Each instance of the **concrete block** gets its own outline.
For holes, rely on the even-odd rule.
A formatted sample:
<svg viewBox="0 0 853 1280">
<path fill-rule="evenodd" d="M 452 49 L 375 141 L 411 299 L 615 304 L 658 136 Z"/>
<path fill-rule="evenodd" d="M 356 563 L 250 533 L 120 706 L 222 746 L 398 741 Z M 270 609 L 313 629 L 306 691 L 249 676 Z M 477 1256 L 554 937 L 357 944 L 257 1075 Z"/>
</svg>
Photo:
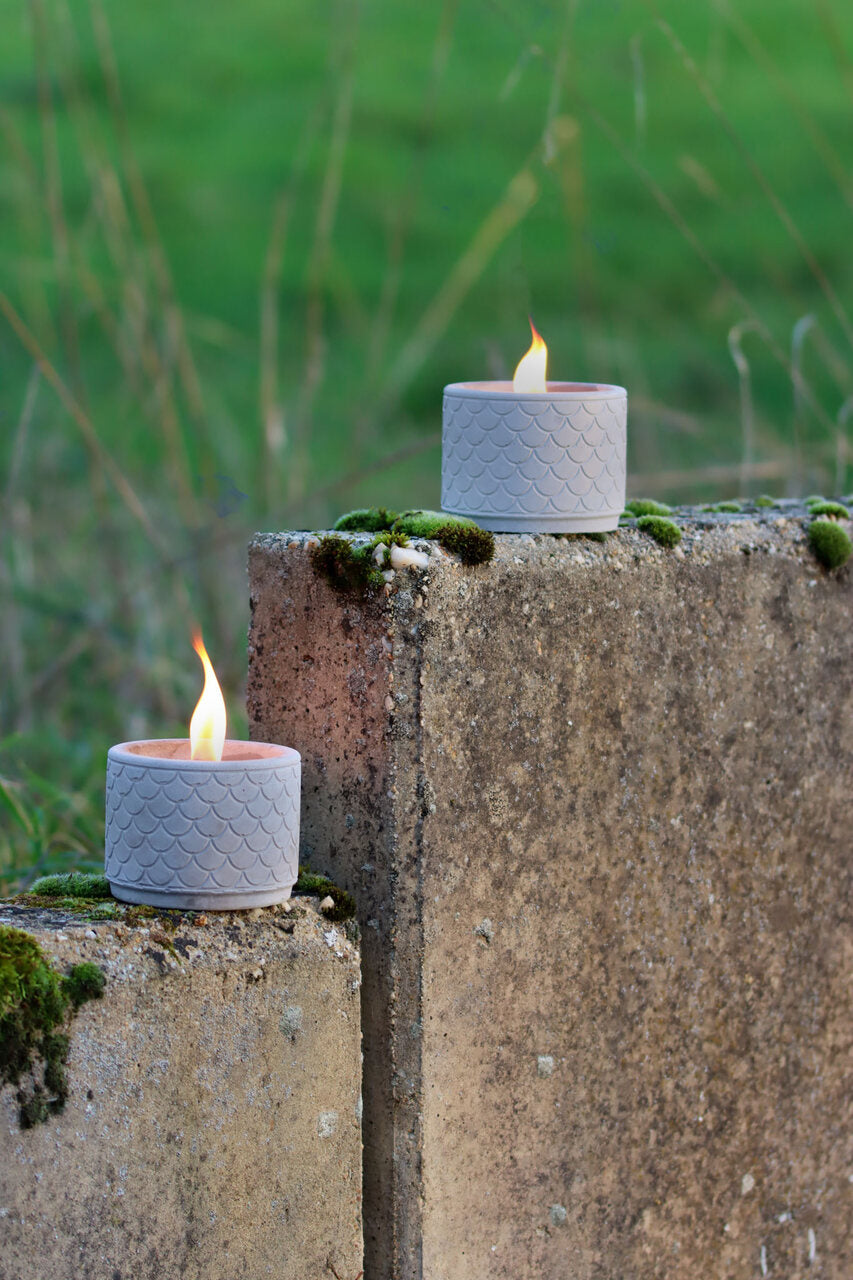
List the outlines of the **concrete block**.
<svg viewBox="0 0 853 1280">
<path fill-rule="evenodd" d="M 769 516 L 688 518 L 681 547 L 667 552 L 633 528 L 602 542 L 521 535 L 498 537 L 495 562 L 468 570 L 451 558 L 395 577 L 388 598 L 339 594 L 314 573 L 304 535 L 262 535 L 251 546 L 250 718 L 253 737 L 292 744 L 303 754 L 303 841 L 313 866 L 330 871 L 357 896 L 364 930 L 365 1166 L 366 1275 L 372 1280 L 518 1280 L 565 1277 L 582 1280 L 853 1274 L 849 1060 L 851 1033 L 850 839 L 853 828 L 853 577 L 821 570 L 807 549 L 803 517 Z"/>
<path fill-rule="evenodd" d="M 0 921 L 30 931 L 60 970 L 83 959 L 95 962 L 107 976 L 104 997 L 83 1007 L 72 1026 L 69 1065 L 71 1093 L 64 1112 L 22 1133 L 11 1089 L 0 1094 L 0 1277 L 5 1280 L 229 1280 L 238 1276 L 295 1280 L 326 1276 L 354 1280 L 362 1267 L 360 1101 L 359 954 L 339 926 L 330 925 L 310 899 L 296 899 L 289 914 L 281 906 L 245 915 L 208 914 L 206 925 L 189 917 L 173 931 L 155 918 L 131 927 L 117 921 L 90 923 L 68 912 L 27 910 L 0 904 Z"/>
</svg>

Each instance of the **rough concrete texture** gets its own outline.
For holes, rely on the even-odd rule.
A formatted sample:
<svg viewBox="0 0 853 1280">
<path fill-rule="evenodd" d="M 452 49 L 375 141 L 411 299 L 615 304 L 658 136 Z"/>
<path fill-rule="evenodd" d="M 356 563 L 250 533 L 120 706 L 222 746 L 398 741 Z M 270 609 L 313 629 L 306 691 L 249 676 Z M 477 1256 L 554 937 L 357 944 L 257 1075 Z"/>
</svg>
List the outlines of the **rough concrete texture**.
<svg viewBox="0 0 853 1280">
<path fill-rule="evenodd" d="M 313 900 L 296 899 L 291 907 L 187 919 L 175 929 L 155 919 L 133 928 L 121 923 L 89 923 L 72 914 L 0 907 L 0 920 L 31 931 L 61 970 L 80 959 L 96 962 L 107 976 L 104 998 L 84 1007 L 72 1025 L 69 1065 L 71 1095 L 64 1113 L 31 1130 L 20 1132 L 12 1090 L 2 1091 L 0 1174 L 0 1277 L 4 1280 L 225 1280 L 274 1276 L 276 1280 L 355 1279 L 361 1268 L 359 958 L 357 948 L 319 913 Z"/>
<path fill-rule="evenodd" d="M 728 517 L 684 513 L 682 546 L 667 552 L 632 527 L 603 542 L 523 535 L 498 537 L 495 562 L 472 570 L 447 557 L 422 572 L 400 572 L 379 599 L 338 594 L 313 573 L 304 535 L 259 535 L 251 549 L 250 718 L 254 737 L 291 744 L 304 754 L 303 835 L 313 864 L 334 873 L 358 897 L 364 931 L 366 1280 L 558 1280 L 853 1275 L 849 1073 L 851 1040 L 849 873 L 853 804 L 853 575 L 822 571 L 806 547 L 803 512 Z"/>
</svg>

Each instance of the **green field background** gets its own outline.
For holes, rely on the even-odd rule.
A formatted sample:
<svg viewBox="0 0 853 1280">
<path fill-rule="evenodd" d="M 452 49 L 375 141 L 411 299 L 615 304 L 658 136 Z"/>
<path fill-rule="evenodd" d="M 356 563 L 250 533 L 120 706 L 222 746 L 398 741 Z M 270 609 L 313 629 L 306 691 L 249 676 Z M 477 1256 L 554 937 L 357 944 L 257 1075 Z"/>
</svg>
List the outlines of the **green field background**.
<svg viewBox="0 0 853 1280">
<path fill-rule="evenodd" d="M 0 0 L 0 484 L 2 685 L 0 689 L 0 873 L 12 884 L 36 870 L 99 862 L 104 753 L 113 740 L 183 732 L 200 684 L 188 634 L 199 622 L 226 692 L 234 735 L 245 732 L 246 539 L 255 528 L 319 527 L 353 504 L 438 505 L 441 386 L 452 380 L 509 375 L 528 344 L 528 313 L 549 343 L 551 377 L 624 383 L 629 389 L 631 493 L 680 501 L 802 491 L 845 494 L 853 484 L 847 422 L 853 390 L 851 299 L 853 208 L 853 8 L 839 0 L 574 1 L 560 4 L 477 0 L 429 4 L 195 0 Z"/>
</svg>

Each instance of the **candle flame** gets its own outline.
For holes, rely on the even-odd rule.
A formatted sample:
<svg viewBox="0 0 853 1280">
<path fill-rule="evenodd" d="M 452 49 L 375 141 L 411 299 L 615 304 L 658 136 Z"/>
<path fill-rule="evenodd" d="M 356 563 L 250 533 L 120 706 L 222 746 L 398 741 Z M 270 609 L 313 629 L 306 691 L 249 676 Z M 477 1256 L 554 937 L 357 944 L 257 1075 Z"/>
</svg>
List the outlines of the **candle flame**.
<svg viewBox="0 0 853 1280">
<path fill-rule="evenodd" d="M 221 761 L 224 746 L 226 730 L 226 710 L 222 692 L 200 634 L 193 636 L 193 646 L 202 663 L 204 672 L 204 687 L 191 719 L 190 726 L 191 760 Z"/>
<path fill-rule="evenodd" d="M 530 319 L 532 338 L 531 346 L 516 368 L 513 380 L 513 390 L 517 393 L 544 393 L 547 389 L 546 381 L 547 347 Z"/>
</svg>

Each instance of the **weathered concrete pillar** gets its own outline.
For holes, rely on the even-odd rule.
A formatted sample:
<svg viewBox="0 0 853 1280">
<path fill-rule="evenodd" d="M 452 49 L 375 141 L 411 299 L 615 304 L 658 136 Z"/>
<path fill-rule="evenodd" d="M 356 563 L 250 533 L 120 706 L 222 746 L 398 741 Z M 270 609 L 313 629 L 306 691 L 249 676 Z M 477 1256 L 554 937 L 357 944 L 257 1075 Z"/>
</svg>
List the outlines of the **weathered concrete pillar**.
<svg viewBox="0 0 853 1280">
<path fill-rule="evenodd" d="M 69 1060 L 70 1096 L 64 1112 L 22 1132 L 12 1089 L 0 1094 L 0 1277 L 5 1280 L 223 1280 L 272 1276 L 276 1280 L 355 1279 L 362 1266 L 361 1211 L 359 960 L 357 948 L 306 899 L 297 899 L 290 914 L 277 907 L 247 915 L 208 915 L 206 925 L 187 920 L 176 929 L 156 920 L 90 922 L 68 912 L 24 910 L 0 903 L 0 922 L 29 931 L 60 971 L 82 960 L 94 962 L 107 975 L 103 998 L 84 1006 L 72 1025 Z"/>
<path fill-rule="evenodd" d="M 500 537 L 494 563 L 470 570 L 451 560 L 397 575 L 390 598 L 339 594 L 314 573 L 303 535 L 259 536 L 251 549 L 250 719 L 257 738 L 292 743 L 304 756 L 304 842 L 313 866 L 331 871 L 358 897 L 364 930 L 366 1280 L 542 1280 L 596 1280 L 853 1273 L 849 1175 L 850 928 L 847 901 L 853 809 L 853 577 L 821 570 L 806 547 L 803 520 L 768 517 L 688 520 L 680 549 L 665 552 L 636 530 L 622 530 L 605 543 L 526 536 Z"/>
</svg>

